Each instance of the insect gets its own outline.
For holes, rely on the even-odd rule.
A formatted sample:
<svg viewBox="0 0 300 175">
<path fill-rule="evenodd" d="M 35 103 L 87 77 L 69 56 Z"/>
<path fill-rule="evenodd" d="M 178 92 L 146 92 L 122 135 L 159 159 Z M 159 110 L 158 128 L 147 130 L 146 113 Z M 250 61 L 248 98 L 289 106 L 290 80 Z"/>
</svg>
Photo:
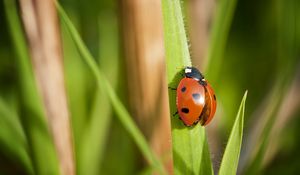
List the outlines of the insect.
<svg viewBox="0 0 300 175">
<path fill-rule="evenodd" d="M 216 97 L 212 88 L 208 82 L 204 78 L 204 77 L 197 68 L 193 67 L 186 67 L 184 70 L 184 78 L 182 78 L 176 90 L 177 92 L 176 104 L 177 106 L 177 112 L 173 115 L 179 114 L 179 117 L 183 122 L 186 126 L 191 126 L 199 122 L 203 126 L 207 125 L 212 119 L 216 111 L 217 104 L 216 101 Z"/>
</svg>

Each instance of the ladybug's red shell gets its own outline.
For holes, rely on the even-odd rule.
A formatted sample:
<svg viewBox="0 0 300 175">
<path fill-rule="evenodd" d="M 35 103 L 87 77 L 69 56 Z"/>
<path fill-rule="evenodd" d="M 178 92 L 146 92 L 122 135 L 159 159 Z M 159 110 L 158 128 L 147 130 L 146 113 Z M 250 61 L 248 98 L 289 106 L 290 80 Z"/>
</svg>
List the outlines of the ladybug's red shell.
<svg viewBox="0 0 300 175">
<path fill-rule="evenodd" d="M 198 69 L 194 67 L 189 66 L 184 69 L 184 73 L 185 77 L 181 80 L 177 88 L 177 98 L 176 100 L 177 110 L 181 120 L 186 124 L 184 125 L 191 126 L 199 121 L 201 125 L 207 125 L 212 119 L 216 111 L 216 105 L 217 107 L 216 98 L 214 92 L 212 88 L 208 82 L 204 78 L 204 77 Z"/>
<path fill-rule="evenodd" d="M 190 126 L 198 122 L 202 113 L 206 100 L 206 91 L 204 86 L 200 84 L 197 80 L 190 78 L 183 78 L 180 82 L 177 88 L 177 102 L 176 102 L 178 113 L 180 117 L 180 118 L 184 123 L 185 125 Z M 211 119 L 210 114 L 207 119 Z"/>
</svg>

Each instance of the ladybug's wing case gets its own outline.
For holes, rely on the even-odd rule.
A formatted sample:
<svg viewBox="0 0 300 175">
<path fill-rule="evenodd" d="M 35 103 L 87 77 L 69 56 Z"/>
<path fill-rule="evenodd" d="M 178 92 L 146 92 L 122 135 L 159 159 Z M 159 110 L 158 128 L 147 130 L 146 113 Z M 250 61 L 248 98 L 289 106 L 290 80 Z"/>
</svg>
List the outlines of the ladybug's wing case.
<svg viewBox="0 0 300 175">
<path fill-rule="evenodd" d="M 207 125 L 212 119 L 216 111 L 216 108 L 217 106 L 215 94 L 212 88 L 208 82 L 207 85 L 205 87 L 205 104 L 206 104 L 204 108 L 203 113 L 201 115 L 201 122 L 200 120 L 201 125 Z"/>
<path fill-rule="evenodd" d="M 190 126 L 198 122 L 200 116 L 205 105 L 205 90 L 203 85 L 199 84 L 199 82 L 191 78 L 183 78 L 180 82 L 177 89 L 177 108 L 179 115 L 181 119 L 184 123 L 185 125 Z"/>
</svg>

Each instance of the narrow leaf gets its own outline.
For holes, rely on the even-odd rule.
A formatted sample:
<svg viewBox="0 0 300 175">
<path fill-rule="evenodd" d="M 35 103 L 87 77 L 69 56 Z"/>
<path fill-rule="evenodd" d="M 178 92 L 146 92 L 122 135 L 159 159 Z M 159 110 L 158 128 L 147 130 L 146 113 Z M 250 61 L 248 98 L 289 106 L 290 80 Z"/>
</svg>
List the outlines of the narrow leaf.
<svg viewBox="0 0 300 175">
<path fill-rule="evenodd" d="M 244 118 L 245 104 L 247 96 L 247 91 L 246 91 L 242 100 L 232 129 L 231 132 L 222 160 L 219 172 L 219 175 L 232 175 L 236 174 L 237 169 L 238 165 L 240 152 L 242 141 L 243 132 Z"/>
<path fill-rule="evenodd" d="M 212 165 L 210 157 L 209 146 L 208 144 L 206 135 L 204 135 L 205 140 L 204 141 L 202 154 L 202 158 L 200 167 L 200 171 L 199 174 L 202 175 L 212 175 L 214 174 Z"/>
<path fill-rule="evenodd" d="M 25 134 L 18 117 L 17 115 L 5 101 L 0 96 L 0 126 L 1 130 L 0 135 L 0 146 L 2 151 L 3 151 L 11 157 L 16 160 L 20 162 L 25 169 L 27 170 L 28 174 L 33 174 L 33 169 L 31 159 L 30 160 L 28 145 Z"/>
</svg>

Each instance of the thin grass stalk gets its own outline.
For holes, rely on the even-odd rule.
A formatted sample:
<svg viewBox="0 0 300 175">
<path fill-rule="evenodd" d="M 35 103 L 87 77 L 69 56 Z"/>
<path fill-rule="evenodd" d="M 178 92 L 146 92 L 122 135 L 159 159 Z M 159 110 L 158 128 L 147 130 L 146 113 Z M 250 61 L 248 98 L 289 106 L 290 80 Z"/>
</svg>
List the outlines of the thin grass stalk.
<svg viewBox="0 0 300 175">
<path fill-rule="evenodd" d="M 71 175 L 75 174 L 74 158 L 72 144 L 68 110 L 64 82 L 63 64 L 62 55 L 62 50 L 59 32 L 58 20 L 56 12 L 55 5 L 53 0 L 37 1 L 39 0 L 21 0 L 20 3 L 23 21 L 27 38 L 29 43 L 30 53 L 33 65 L 35 77 L 37 82 L 39 91 L 42 97 L 49 127 L 52 135 L 58 156 L 60 171 L 62 175 Z"/>
</svg>

